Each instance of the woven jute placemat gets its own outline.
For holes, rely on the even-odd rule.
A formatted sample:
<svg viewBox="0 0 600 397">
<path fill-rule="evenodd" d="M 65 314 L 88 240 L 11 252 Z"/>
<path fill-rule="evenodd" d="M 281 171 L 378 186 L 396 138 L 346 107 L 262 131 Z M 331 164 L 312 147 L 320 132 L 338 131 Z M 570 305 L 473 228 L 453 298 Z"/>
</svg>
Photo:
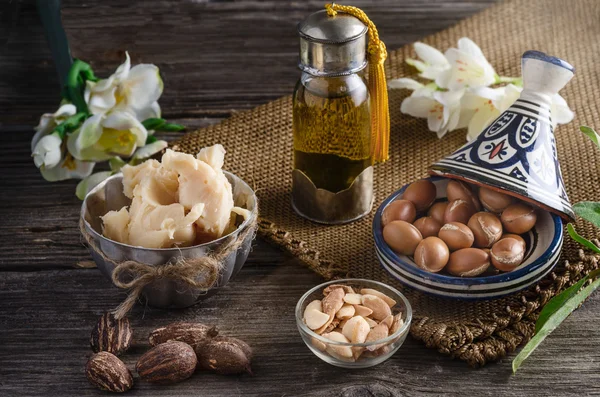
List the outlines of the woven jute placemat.
<svg viewBox="0 0 600 397">
<path fill-rule="evenodd" d="M 576 67 L 575 77 L 561 93 L 576 112 L 575 121 L 557 128 L 556 139 L 564 177 L 571 202 L 600 198 L 600 153 L 578 130 L 579 125 L 600 126 L 595 99 L 598 92 L 600 76 L 596 58 L 600 51 L 600 3 L 596 0 L 515 0 L 501 3 L 423 41 L 442 50 L 454 46 L 459 38 L 466 36 L 478 43 L 497 72 L 504 76 L 518 76 L 520 72 L 520 56 L 526 50 L 535 49 L 566 59 Z M 299 258 L 310 268 L 327 279 L 350 276 L 379 280 L 403 288 L 380 267 L 375 256 L 371 227 L 373 213 L 359 221 L 343 226 L 316 225 L 297 216 L 290 207 L 290 196 L 292 161 L 292 118 L 291 97 L 287 96 L 247 112 L 237 114 L 222 123 L 188 134 L 173 146 L 180 150 L 193 154 L 206 145 L 222 143 L 228 151 L 225 168 L 240 176 L 256 188 L 260 204 L 259 235 Z M 412 336 L 431 347 L 476 366 L 499 359 L 532 337 L 539 310 L 551 297 L 598 266 L 597 258 L 585 254 L 566 236 L 562 260 L 551 275 L 528 290 L 502 299 L 474 303 L 437 299 L 403 287 L 413 306 L 415 316 L 411 330 Z M 406 92 L 391 90 L 390 94 L 391 132 L 391 159 L 375 168 L 375 208 L 390 194 L 403 185 L 424 176 L 430 164 L 455 150 L 465 142 L 465 131 L 454 131 L 441 140 L 427 130 L 426 121 L 401 114 L 399 109 Z M 416 57 L 411 45 L 390 53 L 386 66 L 388 78 L 413 76 L 417 73 L 404 62 L 407 57 Z M 597 235 L 592 226 L 579 220 L 576 226 L 580 233 L 591 238 Z"/>
</svg>

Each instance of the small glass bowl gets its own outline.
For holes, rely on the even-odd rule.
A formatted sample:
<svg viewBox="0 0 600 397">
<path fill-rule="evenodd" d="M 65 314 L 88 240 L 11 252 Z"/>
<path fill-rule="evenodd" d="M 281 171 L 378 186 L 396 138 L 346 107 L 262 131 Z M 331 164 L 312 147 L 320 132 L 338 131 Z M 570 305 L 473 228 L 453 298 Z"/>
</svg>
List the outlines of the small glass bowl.
<svg viewBox="0 0 600 397">
<path fill-rule="evenodd" d="M 391 357 L 403 344 L 408 334 L 412 319 L 412 308 L 406 297 L 400 292 L 394 288 L 379 282 L 363 279 L 340 279 L 321 284 L 313 288 L 304 294 L 297 303 L 295 312 L 296 316 L 297 327 L 304 342 L 315 355 L 324 361 L 332 365 L 345 368 L 367 368 L 381 363 Z M 349 343 L 332 341 L 316 333 L 307 327 L 303 319 L 304 311 L 307 305 L 314 300 L 320 300 L 324 298 L 323 291 L 326 287 L 333 284 L 348 285 L 357 290 L 364 288 L 374 289 L 388 296 L 398 302 L 392 309 L 393 316 L 401 312 L 404 324 L 393 334 L 383 339 L 367 343 Z M 350 347 L 353 351 L 364 350 L 357 360 L 344 358 L 338 355 L 333 357 L 328 351 L 335 351 L 335 348 L 343 348 Z M 372 349 L 378 345 L 377 349 Z"/>
</svg>

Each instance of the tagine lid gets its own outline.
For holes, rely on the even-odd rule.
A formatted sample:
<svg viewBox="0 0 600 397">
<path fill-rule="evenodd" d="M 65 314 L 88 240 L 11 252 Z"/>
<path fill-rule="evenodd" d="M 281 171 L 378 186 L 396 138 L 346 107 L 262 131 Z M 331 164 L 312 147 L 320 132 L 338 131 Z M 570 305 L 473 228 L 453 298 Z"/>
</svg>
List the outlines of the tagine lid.
<svg viewBox="0 0 600 397">
<path fill-rule="evenodd" d="M 429 174 L 461 180 L 514 196 L 558 215 L 565 219 L 576 219 L 567 195 L 558 159 L 550 109 L 552 96 L 559 92 L 573 76 L 574 68 L 566 62 L 538 51 L 526 51 L 522 57 L 523 91 L 517 101 L 479 134 L 477 138 L 431 166 L 429 170 Z"/>
</svg>

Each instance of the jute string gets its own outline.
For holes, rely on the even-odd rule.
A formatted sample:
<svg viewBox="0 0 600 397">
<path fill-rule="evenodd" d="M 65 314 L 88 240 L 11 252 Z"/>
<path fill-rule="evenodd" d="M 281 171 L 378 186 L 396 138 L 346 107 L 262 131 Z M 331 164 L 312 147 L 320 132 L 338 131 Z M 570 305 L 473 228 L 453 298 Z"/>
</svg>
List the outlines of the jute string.
<svg viewBox="0 0 600 397">
<path fill-rule="evenodd" d="M 138 262 L 133 260 L 115 261 L 105 255 L 101 249 L 86 229 L 83 219 L 80 220 L 80 232 L 91 249 L 106 262 L 115 267 L 112 273 L 112 280 L 115 286 L 122 289 L 128 290 L 128 296 L 113 312 L 115 318 L 120 319 L 127 315 L 141 296 L 144 288 L 152 283 L 161 279 L 168 279 L 182 283 L 201 292 L 207 291 L 216 285 L 224 265 L 224 260 L 233 252 L 238 250 L 248 236 L 254 236 L 257 229 L 257 216 L 255 212 L 251 216 L 251 220 L 237 236 L 230 236 L 216 249 L 206 256 L 195 258 L 184 258 L 180 256 L 165 264 L 156 266 Z"/>
<path fill-rule="evenodd" d="M 566 235 L 561 260 L 552 273 L 526 291 L 492 301 L 464 302 L 434 298 L 402 286 L 380 267 L 375 254 L 371 229 L 373 214 L 351 224 L 338 226 L 318 226 L 297 216 L 290 208 L 290 195 L 292 160 L 292 99 L 288 96 L 249 111 L 238 113 L 223 122 L 186 135 L 172 147 L 194 155 L 203 146 L 222 143 L 228 151 L 225 168 L 246 180 L 254 181 L 261 206 L 258 232 L 261 237 L 297 257 L 311 269 L 327 279 L 351 276 L 377 280 L 399 287 L 410 300 L 414 315 L 410 335 L 432 348 L 477 366 L 500 359 L 531 338 L 539 312 L 548 300 L 598 266 L 598 258 L 580 250 L 579 246 Z M 600 199 L 600 150 L 577 130 L 580 125 L 600 127 L 600 117 L 596 99 L 600 84 L 600 73 L 593 54 L 600 53 L 600 3 L 596 0 L 509 0 L 488 9 L 422 41 L 443 51 L 456 46 L 459 38 L 467 36 L 479 45 L 497 73 L 503 76 L 520 76 L 520 56 L 527 50 L 535 49 L 563 58 L 576 67 L 575 78 L 560 92 L 575 112 L 575 121 L 555 129 L 557 149 L 569 197 L 572 202 Z M 409 93 L 404 90 L 389 90 L 389 103 L 391 127 L 389 160 L 376 166 L 374 176 L 375 208 L 389 195 L 405 184 L 427 175 L 428 166 L 456 150 L 465 142 L 466 130 L 453 131 L 440 140 L 428 129 L 426 120 L 414 118 L 400 113 L 401 102 Z M 389 52 L 385 67 L 388 80 L 401 77 L 417 78 L 417 71 L 406 64 L 406 58 L 416 58 L 413 45 Z M 576 224 L 577 231 L 589 238 L 598 237 L 598 230 L 580 219 Z M 382 38 L 386 40 L 386 31 L 379 25 Z"/>
</svg>

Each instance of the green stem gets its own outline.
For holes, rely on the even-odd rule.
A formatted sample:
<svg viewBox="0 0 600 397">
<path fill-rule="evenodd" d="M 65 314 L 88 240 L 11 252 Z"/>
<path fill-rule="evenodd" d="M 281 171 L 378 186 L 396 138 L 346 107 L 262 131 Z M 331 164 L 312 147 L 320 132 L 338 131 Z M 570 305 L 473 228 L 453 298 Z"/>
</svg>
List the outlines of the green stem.
<svg viewBox="0 0 600 397">
<path fill-rule="evenodd" d="M 86 80 L 98 81 L 92 70 L 90 65 L 76 58 L 68 74 L 65 86 L 66 99 L 70 100 L 77 108 L 78 113 L 90 114 L 88 108 L 83 96 L 85 81 Z"/>
<path fill-rule="evenodd" d="M 87 117 L 87 113 L 80 112 L 70 117 L 58 125 L 53 131 L 53 133 L 57 133 L 62 140 L 68 133 L 69 133 L 77 129 L 80 125 Z"/>
<path fill-rule="evenodd" d="M 514 84 L 518 86 L 522 86 L 522 78 L 520 77 L 512 77 L 500 76 L 496 74 L 494 84 L 506 83 L 510 83 Z"/>
</svg>

